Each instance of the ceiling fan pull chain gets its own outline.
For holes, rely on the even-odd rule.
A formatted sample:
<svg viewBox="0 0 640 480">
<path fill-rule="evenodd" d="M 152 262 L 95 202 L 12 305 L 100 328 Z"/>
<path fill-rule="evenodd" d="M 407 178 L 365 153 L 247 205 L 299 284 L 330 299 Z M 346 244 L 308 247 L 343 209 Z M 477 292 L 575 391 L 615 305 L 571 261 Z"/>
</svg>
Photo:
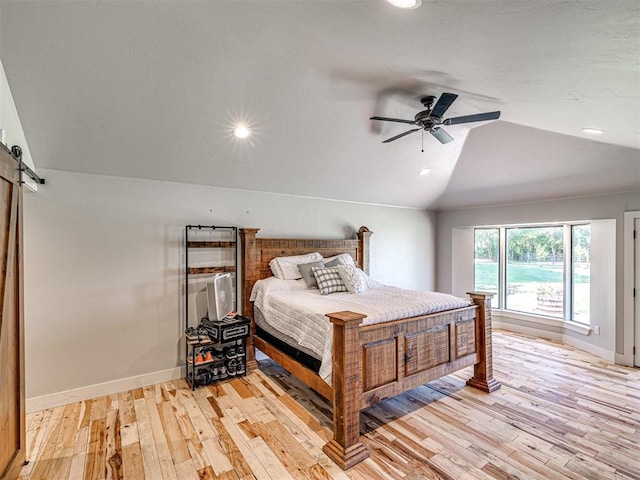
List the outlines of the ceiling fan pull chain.
<svg viewBox="0 0 640 480">
<path fill-rule="evenodd" d="M 421 133 L 422 147 L 422 152 L 424 152 L 424 131 L 423 129 Z"/>
</svg>

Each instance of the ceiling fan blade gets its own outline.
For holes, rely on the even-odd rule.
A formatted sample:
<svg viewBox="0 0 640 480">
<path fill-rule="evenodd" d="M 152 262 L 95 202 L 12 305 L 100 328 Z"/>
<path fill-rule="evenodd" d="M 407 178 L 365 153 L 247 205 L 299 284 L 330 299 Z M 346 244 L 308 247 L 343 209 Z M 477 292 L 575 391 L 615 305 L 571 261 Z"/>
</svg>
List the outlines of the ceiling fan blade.
<svg viewBox="0 0 640 480">
<path fill-rule="evenodd" d="M 442 94 L 436 103 L 431 112 L 431 116 L 438 117 L 442 117 L 458 96 L 457 94 L 447 93 L 442 93 Z"/>
<path fill-rule="evenodd" d="M 387 121 L 403 123 L 410 124 L 414 124 L 416 123 L 412 120 L 408 120 L 384 117 L 374 116 L 375 117 L 370 117 L 370 120 Z"/>
<path fill-rule="evenodd" d="M 383 141 L 382 143 L 388 143 L 398 139 L 413 132 L 415 132 L 421 130 L 420 128 L 415 128 L 417 129 L 414 129 L 407 131 L 395 136 Z"/>
<path fill-rule="evenodd" d="M 491 112 L 457 117 L 447 119 L 442 122 L 446 125 L 451 125 L 490 120 L 494 120 L 500 118 L 501 111 L 497 111 Z"/>
<path fill-rule="evenodd" d="M 454 138 L 449 135 L 444 129 L 440 128 L 435 128 L 431 130 L 430 131 L 430 132 L 440 143 L 445 144 L 450 142 L 454 140 Z"/>
</svg>

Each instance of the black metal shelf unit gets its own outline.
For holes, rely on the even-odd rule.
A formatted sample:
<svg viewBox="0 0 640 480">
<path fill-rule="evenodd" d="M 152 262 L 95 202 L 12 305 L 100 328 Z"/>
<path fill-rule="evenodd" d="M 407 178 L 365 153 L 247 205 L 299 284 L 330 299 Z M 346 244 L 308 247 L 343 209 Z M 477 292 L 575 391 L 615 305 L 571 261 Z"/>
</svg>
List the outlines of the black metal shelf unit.
<svg viewBox="0 0 640 480">
<path fill-rule="evenodd" d="M 185 228 L 185 327 L 193 326 L 190 323 L 188 298 L 190 281 L 194 278 L 204 278 L 203 275 L 209 275 L 219 273 L 234 273 L 234 307 L 237 312 L 237 278 L 236 274 L 237 268 L 237 227 L 219 226 L 187 225 Z M 198 251 L 203 251 L 203 249 L 228 249 L 232 250 L 233 260 L 222 264 L 219 261 L 217 265 L 195 266 L 191 266 L 189 257 L 190 251 L 195 249 Z M 200 319 L 197 318 L 196 325 Z"/>
<path fill-rule="evenodd" d="M 233 299 L 234 311 L 238 309 L 237 246 L 237 227 L 188 225 L 185 228 L 185 287 L 184 291 L 185 313 L 185 327 L 201 327 L 202 336 L 185 335 L 185 361 L 187 373 L 186 378 L 192 389 L 200 385 L 204 385 L 220 380 L 245 374 L 244 354 L 245 340 L 249 333 L 248 320 L 237 315 L 219 322 L 210 322 L 196 307 L 195 312 L 190 311 L 190 296 L 194 286 L 197 293 L 198 288 L 204 287 L 204 282 L 213 275 L 223 273 L 231 273 L 233 278 Z M 193 265 L 194 256 L 199 260 Z"/>
</svg>

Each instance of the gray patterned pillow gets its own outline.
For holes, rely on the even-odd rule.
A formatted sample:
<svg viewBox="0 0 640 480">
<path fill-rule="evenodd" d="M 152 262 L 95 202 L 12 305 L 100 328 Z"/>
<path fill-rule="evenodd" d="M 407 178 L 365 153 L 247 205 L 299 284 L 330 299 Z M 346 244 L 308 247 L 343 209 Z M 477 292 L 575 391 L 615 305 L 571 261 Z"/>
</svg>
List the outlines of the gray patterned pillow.
<svg viewBox="0 0 640 480">
<path fill-rule="evenodd" d="M 347 292 L 347 288 L 338 271 L 337 267 L 319 268 L 312 267 L 311 271 L 315 277 L 321 294 L 326 295 L 339 292 Z"/>
</svg>

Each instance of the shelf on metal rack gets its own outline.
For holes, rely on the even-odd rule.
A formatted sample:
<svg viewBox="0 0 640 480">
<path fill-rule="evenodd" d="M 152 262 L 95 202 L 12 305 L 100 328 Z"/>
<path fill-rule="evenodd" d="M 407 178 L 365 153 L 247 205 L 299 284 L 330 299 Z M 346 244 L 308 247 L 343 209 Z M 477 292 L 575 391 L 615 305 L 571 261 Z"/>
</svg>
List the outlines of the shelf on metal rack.
<svg viewBox="0 0 640 480">
<path fill-rule="evenodd" d="M 237 242 L 233 241 L 188 241 L 186 245 L 190 248 L 235 248 Z"/>
<path fill-rule="evenodd" d="M 206 267 L 189 267 L 189 274 L 194 275 L 200 274 L 223 273 L 234 273 L 236 269 L 235 266 L 208 266 Z"/>
</svg>

